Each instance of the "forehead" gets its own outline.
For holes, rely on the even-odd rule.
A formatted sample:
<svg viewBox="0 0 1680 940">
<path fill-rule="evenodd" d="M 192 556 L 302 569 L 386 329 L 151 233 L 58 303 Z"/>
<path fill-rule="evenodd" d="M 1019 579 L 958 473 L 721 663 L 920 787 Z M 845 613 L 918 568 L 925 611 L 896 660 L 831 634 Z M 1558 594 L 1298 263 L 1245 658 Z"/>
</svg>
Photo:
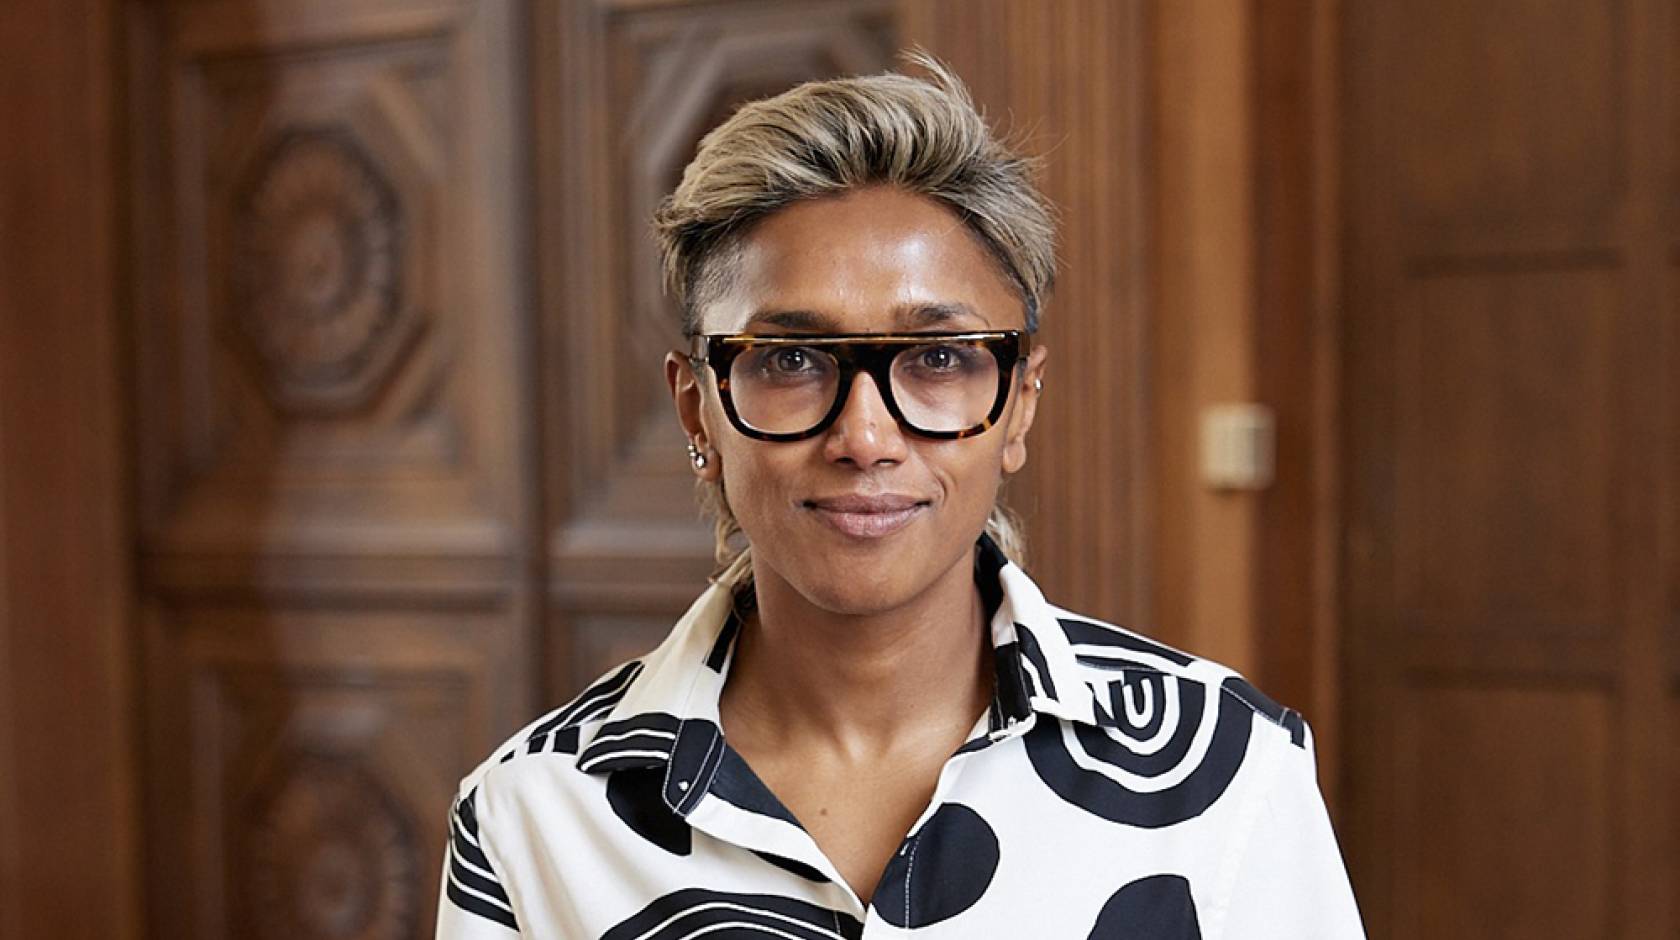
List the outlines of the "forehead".
<svg viewBox="0 0 1680 940">
<path fill-rule="evenodd" d="M 998 262 L 951 209 L 931 199 L 884 187 L 873 187 L 838 196 L 797 203 L 763 219 L 744 237 L 723 294 L 702 312 L 702 328 L 708 332 L 741 332 L 775 326 L 829 332 L 883 332 L 931 327 L 955 329 L 1017 329 L 1023 327 L 1024 313 L 1019 295 Z"/>
</svg>

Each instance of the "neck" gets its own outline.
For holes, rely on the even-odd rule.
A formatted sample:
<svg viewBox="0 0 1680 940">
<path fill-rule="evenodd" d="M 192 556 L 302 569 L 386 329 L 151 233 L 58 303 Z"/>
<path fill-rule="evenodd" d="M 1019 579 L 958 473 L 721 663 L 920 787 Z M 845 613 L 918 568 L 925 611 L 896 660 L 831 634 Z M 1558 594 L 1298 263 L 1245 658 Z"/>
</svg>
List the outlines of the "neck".
<svg viewBox="0 0 1680 940">
<path fill-rule="evenodd" d="M 727 734 L 746 733 L 767 747 L 817 743 L 859 759 L 921 746 L 928 737 L 965 733 L 988 705 L 993 688 L 991 643 L 979 594 L 972 580 L 972 552 L 912 600 L 889 610 L 858 615 L 821 609 L 763 564 L 755 565 L 758 611 L 744 624 L 722 701 Z"/>
</svg>

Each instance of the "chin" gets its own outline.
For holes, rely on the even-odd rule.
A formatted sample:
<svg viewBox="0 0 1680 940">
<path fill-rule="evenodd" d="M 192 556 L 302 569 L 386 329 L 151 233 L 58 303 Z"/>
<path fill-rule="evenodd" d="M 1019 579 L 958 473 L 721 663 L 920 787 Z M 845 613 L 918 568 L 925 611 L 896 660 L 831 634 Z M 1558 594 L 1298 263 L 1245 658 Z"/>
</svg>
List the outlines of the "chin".
<svg viewBox="0 0 1680 940">
<path fill-rule="evenodd" d="M 945 571 L 945 567 L 934 563 L 939 554 L 935 547 L 911 539 L 893 545 L 898 540 L 889 539 L 878 542 L 848 542 L 837 547 L 832 545 L 810 546 L 808 558 L 796 569 L 784 571 L 784 578 L 813 605 L 836 614 L 852 616 L 869 616 L 891 611 L 909 603 L 939 580 Z"/>
<path fill-rule="evenodd" d="M 840 576 L 831 571 L 793 585 L 812 605 L 838 615 L 860 617 L 879 615 L 902 607 L 920 592 L 914 588 L 896 584 L 885 585 L 880 581 L 864 577 Z"/>
</svg>

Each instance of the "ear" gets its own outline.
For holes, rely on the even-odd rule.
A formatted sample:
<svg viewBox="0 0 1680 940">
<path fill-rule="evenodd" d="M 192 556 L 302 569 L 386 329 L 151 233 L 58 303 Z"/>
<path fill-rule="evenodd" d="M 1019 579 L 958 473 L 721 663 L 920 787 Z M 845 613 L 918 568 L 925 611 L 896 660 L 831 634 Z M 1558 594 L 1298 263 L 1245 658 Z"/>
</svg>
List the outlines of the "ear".
<svg viewBox="0 0 1680 940">
<path fill-rule="evenodd" d="M 708 457 L 706 466 L 693 468 L 697 477 L 714 481 L 721 476 L 721 460 L 712 445 L 712 439 L 706 426 L 704 400 L 704 389 L 695 370 L 687 357 L 675 352 L 668 352 L 664 363 L 667 382 L 686 439 Z"/>
<path fill-rule="evenodd" d="M 1034 347 L 1024 368 L 1020 370 L 1020 380 L 1017 390 L 1017 397 L 1006 424 L 1006 437 L 1002 458 L 1002 470 L 1007 475 L 1013 475 L 1024 466 L 1027 458 L 1026 437 L 1034 421 L 1049 348 L 1040 345 Z"/>
</svg>

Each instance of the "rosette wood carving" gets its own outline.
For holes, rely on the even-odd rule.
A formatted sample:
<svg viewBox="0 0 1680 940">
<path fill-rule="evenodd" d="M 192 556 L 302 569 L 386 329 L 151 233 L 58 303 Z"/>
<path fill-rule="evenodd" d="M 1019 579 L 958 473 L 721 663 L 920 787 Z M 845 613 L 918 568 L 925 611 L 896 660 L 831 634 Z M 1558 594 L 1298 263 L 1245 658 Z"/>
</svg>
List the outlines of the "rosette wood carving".
<svg viewBox="0 0 1680 940">
<path fill-rule="evenodd" d="M 347 128 L 323 126 L 291 128 L 267 149 L 252 168 L 247 187 L 235 210 L 234 320 L 256 354 L 271 394 L 282 407 L 339 410 L 359 405 L 387 374 L 416 325 L 402 290 L 407 221 L 396 189 Z"/>
<path fill-rule="evenodd" d="M 329 940 L 378 940 L 414 937 L 423 887 L 417 858 L 418 840 L 406 812 L 374 775 L 351 761 L 324 757 L 306 757 L 288 765 L 273 786 L 255 796 L 244 869 L 249 875 L 249 926 L 259 937 L 289 940 L 300 936 Z"/>
</svg>

